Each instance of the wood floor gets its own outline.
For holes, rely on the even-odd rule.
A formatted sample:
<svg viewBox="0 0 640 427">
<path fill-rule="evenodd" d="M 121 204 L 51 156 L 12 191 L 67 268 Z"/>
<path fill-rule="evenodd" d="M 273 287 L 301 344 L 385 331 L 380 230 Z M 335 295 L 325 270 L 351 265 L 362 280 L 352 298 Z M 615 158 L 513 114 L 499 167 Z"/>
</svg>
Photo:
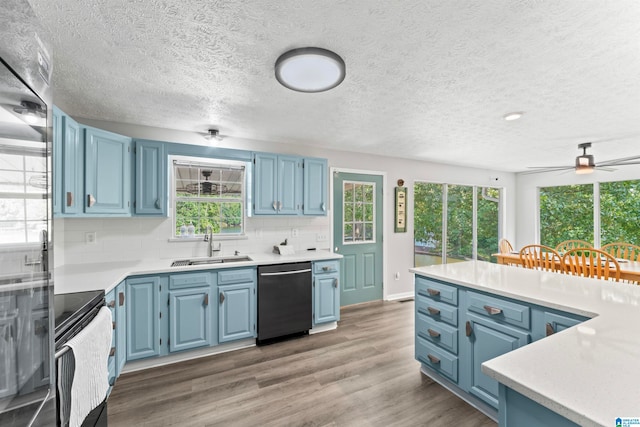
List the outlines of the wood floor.
<svg viewBox="0 0 640 427">
<path fill-rule="evenodd" d="M 157 368 L 121 375 L 109 399 L 109 426 L 404 426 L 497 426 L 494 422 L 422 374 L 414 357 L 413 329 L 414 303 L 410 302 L 376 302 L 343 308 L 337 330 L 264 346 L 245 349 Z"/>
</svg>

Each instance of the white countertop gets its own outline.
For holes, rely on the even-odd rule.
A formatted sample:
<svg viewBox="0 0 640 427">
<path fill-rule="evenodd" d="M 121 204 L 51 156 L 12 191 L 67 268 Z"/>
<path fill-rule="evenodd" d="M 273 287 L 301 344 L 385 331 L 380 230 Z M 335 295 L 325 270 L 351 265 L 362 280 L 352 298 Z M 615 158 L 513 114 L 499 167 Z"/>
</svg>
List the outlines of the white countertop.
<svg viewBox="0 0 640 427">
<path fill-rule="evenodd" d="M 342 255 L 323 250 L 297 252 L 292 255 L 281 255 L 269 253 L 257 254 L 246 254 L 253 260 L 229 263 L 187 266 L 183 267 L 171 267 L 172 259 L 140 260 L 103 263 L 79 264 L 66 265 L 54 269 L 54 290 L 56 294 L 78 292 L 103 289 L 108 292 L 129 276 L 204 270 L 213 270 L 273 264 L 340 259 Z"/>
<path fill-rule="evenodd" d="M 486 362 L 481 366 L 484 373 L 555 412 L 583 426 L 615 425 L 616 417 L 640 417 L 640 285 L 616 283 L 476 261 L 465 262 L 410 269 L 410 272 L 490 293 L 593 318 L 575 327 L 565 330 Z"/>
</svg>

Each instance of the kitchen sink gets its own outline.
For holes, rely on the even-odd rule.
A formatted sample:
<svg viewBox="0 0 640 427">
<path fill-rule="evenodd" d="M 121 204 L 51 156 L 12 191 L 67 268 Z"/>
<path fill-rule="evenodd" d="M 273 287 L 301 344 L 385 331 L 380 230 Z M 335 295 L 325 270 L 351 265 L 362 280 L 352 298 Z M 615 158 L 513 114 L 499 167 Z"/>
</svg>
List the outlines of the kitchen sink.
<svg viewBox="0 0 640 427">
<path fill-rule="evenodd" d="M 195 259 L 177 260 L 172 262 L 171 267 L 178 267 L 187 266 L 216 264 L 249 261 L 253 260 L 248 256 L 229 256 L 227 257 L 223 257 L 201 258 Z"/>
</svg>

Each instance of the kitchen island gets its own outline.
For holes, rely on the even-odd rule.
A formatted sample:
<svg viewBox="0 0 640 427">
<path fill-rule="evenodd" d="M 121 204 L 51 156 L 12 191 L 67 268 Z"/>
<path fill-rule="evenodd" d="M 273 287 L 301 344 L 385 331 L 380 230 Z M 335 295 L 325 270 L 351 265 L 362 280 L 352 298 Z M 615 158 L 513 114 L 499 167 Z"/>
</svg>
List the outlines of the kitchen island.
<svg viewBox="0 0 640 427">
<path fill-rule="evenodd" d="M 460 296 L 472 296 L 460 303 L 461 342 L 476 331 L 468 329 L 465 335 L 463 321 L 474 316 L 472 297 L 479 295 L 519 307 L 531 307 L 533 330 L 537 308 L 546 308 L 583 320 L 575 326 L 525 342 L 514 350 L 482 363 L 482 373 L 500 382 L 499 425 L 528 425 L 531 419 L 518 423 L 517 414 L 545 412 L 538 420 L 556 417 L 564 425 L 614 425 L 617 417 L 640 417 L 640 334 L 636 331 L 640 320 L 640 286 L 616 283 L 475 261 L 414 268 L 409 271 L 416 274 L 416 285 L 419 279 L 455 288 Z M 518 405 L 523 402 L 528 411 L 510 410 L 509 404 Z M 511 322 L 530 320 L 513 316 Z M 491 316 L 491 305 L 486 305 L 487 316 Z M 508 329 L 509 325 L 498 319 Z"/>
</svg>

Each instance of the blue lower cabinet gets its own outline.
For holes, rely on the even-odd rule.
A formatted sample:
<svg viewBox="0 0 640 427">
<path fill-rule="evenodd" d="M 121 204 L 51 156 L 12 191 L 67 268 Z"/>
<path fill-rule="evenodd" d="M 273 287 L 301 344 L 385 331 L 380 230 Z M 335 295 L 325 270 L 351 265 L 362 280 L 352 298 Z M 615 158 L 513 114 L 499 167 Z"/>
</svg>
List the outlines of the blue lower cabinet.
<svg viewBox="0 0 640 427">
<path fill-rule="evenodd" d="M 314 299 L 313 324 L 319 324 L 329 322 L 334 322 L 339 320 L 340 301 L 339 298 L 340 294 L 339 281 L 339 277 L 337 273 L 332 275 L 318 275 L 314 280 Z"/>
<path fill-rule="evenodd" d="M 515 391 L 501 384 L 499 394 L 500 398 L 499 417 L 499 427 L 538 426 L 569 427 L 578 427 L 578 425 Z"/>
<path fill-rule="evenodd" d="M 458 383 L 458 357 L 453 355 L 448 352 L 441 349 L 421 337 L 417 336 L 415 342 L 415 358 L 425 366 L 430 368 L 445 376 L 455 383 Z"/>
<path fill-rule="evenodd" d="M 169 351 L 172 352 L 191 349 L 211 345 L 212 340 L 211 319 L 211 314 L 210 287 L 200 287 L 194 288 L 169 291 Z"/>
<path fill-rule="evenodd" d="M 251 338 L 256 336 L 255 316 L 256 311 L 255 282 L 218 286 L 219 333 L 218 340 L 221 343 L 246 338 Z"/>
<path fill-rule="evenodd" d="M 498 407 L 499 382 L 481 372 L 481 364 L 489 360 L 530 343 L 530 334 L 468 313 L 467 318 L 469 334 L 468 339 L 469 346 L 468 361 L 470 372 L 469 392 L 494 407 Z"/>
<path fill-rule="evenodd" d="M 126 279 L 126 294 L 127 298 L 126 311 L 126 326 L 127 336 L 126 343 L 127 351 L 126 360 L 130 361 L 160 355 L 161 335 L 160 322 L 161 318 L 160 303 L 161 281 L 166 281 L 167 277 L 152 276 Z"/>
</svg>

